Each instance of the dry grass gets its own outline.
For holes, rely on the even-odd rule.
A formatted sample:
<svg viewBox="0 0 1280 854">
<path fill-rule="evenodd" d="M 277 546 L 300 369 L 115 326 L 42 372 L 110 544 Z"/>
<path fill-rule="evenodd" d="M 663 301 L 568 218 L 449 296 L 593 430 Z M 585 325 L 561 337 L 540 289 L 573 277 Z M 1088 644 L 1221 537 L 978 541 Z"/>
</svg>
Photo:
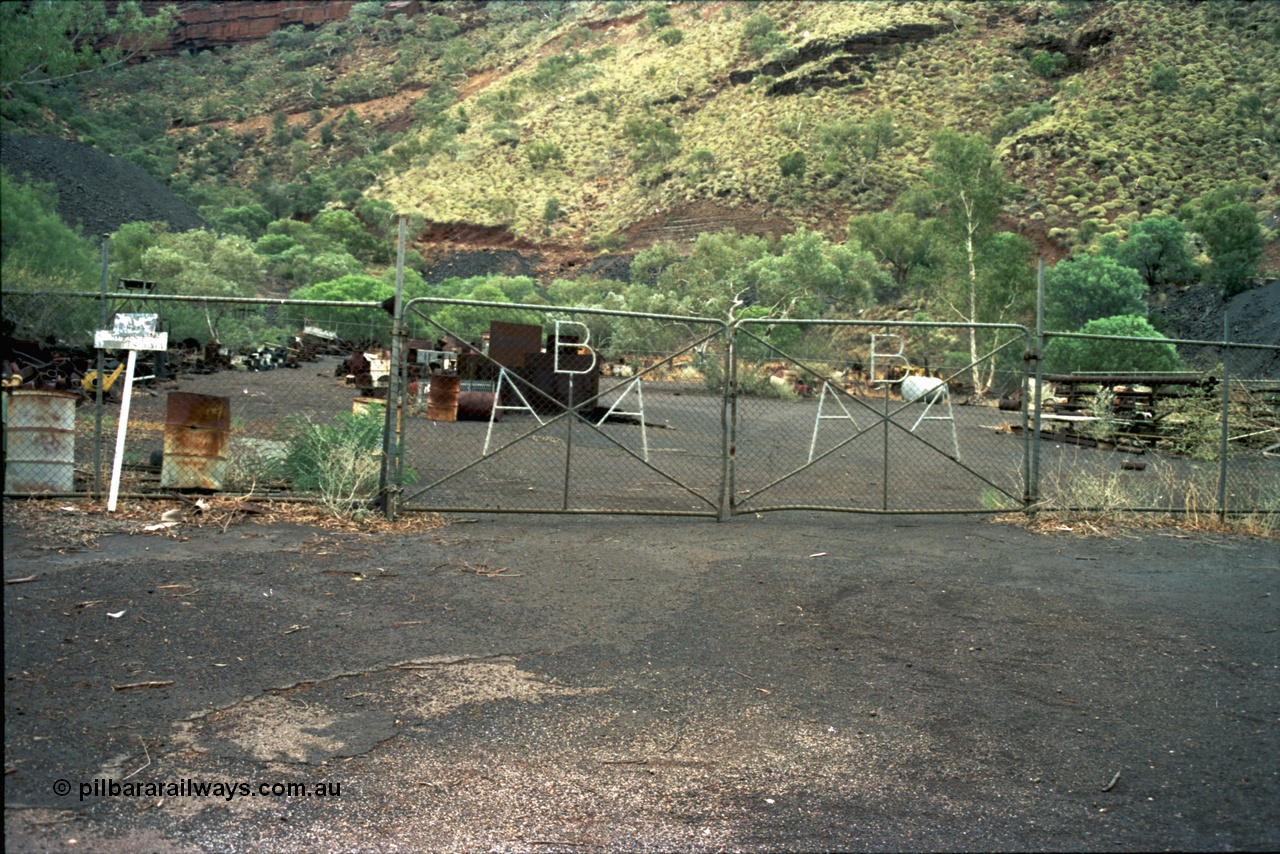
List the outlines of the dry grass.
<svg viewBox="0 0 1280 854">
<path fill-rule="evenodd" d="M 239 496 L 218 496 L 196 499 L 169 497 L 121 502 L 114 513 L 107 513 L 106 504 L 79 500 L 30 498 L 25 500 L 6 500 L 4 508 L 5 523 L 25 531 L 36 548 L 60 552 L 97 548 L 100 536 L 114 534 L 160 536 L 181 539 L 192 529 L 215 528 L 225 532 L 232 526 L 286 524 L 310 526 L 336 532 L 384 536 L 411 536 L 442 528 L 447 524 L 443 517 L 429 513 L 406 514 L 391 522 L 375 510 L 360 517 L 351 515 L 335 517 L 321 504 L 253 499 L 253 495 Z"/>
<path fill-rule="evenodd" d="M 1042 493 L 1047 496 L 1032 514 L 1008 514 L 997 517 L 1000 521 L 1017 524 L 1039 534 L 1067 533 L 1095 537 L 1123 536 L 1127 531 L 1156 529 L 1199 534 L 1237 534 L 1280 539 L 1280 497 L 1261 500 L 1262 509 L 1245 514 L 1222 514 L 1218 499 L 1216 474 L 1211 477 L 1201 473 L 1198 478 L 1170 461 L 1148 458 L 1146 472 L 1137 479 L 1133 472 L 1111 469 L 1086 472 L 1077 467 L 1065 466 L 1042 474 Z M 1148 508 L 1140 513 L 1129 508 Z"/>
</svg>

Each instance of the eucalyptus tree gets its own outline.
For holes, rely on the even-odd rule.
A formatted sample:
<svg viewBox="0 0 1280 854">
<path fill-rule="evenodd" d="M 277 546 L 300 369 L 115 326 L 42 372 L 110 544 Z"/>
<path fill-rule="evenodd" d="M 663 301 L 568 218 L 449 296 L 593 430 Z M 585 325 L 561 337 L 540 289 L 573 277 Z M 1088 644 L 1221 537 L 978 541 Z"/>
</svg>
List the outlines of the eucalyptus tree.
<svg viewBox="0 0 1280 854">
<path fill-rule="evenodd" d="M 931 166 L 925 175 L 939 211 L 939 223 L 945 239 L 953 251 L 957 272 L 943 278 L 940 296 L 955 318 L 966 323 L 997 322 L 990 314 L 991 305 L 982 296 L 983 281 L 979 269 L 979 260 L 996 234 L 995 225 L 1003 203 L 1011 190 L 992 148 L 982 134 L 963 135 L 950 130 L 943 130 L 936 135 L 930 154 Z M 971 326 L 967 335 L 972 381 L 976 394 L 982 396 L 988 390 L 980 371 L 979 331 Z"/>
</svg>

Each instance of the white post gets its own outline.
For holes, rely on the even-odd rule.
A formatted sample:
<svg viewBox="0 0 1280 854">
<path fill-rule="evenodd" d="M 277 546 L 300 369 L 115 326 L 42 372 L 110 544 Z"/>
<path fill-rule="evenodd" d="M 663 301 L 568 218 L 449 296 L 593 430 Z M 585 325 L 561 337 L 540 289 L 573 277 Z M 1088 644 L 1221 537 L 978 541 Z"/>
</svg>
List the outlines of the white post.
<svg viewBox="0 0 1280 854">
<path fill-rule="evenodd" d="M 116 443 L 108 505 L 108 512 L 116 511 L 127 425 L 128 422 L 137 351 L 130 348 L 128 352 L 123 392 L 118 424 Z"/>
<path fill-rule="evenodd" d="M 116 510 L 128 419 L 138 350 L 163 351 L 167 348 L 168 333 L 156 333 L 157 314 L 118 314 L 115 319 L 113 330 L 99 330 L 95 336 L 95 347 L 100 350 L 107 349 L 122 349 L 128 351 L 125 381 L 119 418 L 114 462 L 108 500 L 108 513 Z M 105 378 L 101 372 L 97 380 L 100 388 L 104 388 Z"/>
</svg>

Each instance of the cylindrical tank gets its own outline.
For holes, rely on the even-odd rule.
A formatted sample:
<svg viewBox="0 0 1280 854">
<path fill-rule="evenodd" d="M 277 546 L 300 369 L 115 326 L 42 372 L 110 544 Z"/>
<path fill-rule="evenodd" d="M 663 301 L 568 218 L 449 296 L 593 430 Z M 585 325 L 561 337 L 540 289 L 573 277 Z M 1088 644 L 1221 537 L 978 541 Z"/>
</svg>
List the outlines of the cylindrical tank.
<svg viewBox="0 0 1280 854">
<path fill-rule="evenodd" d="M 458 409 L 460 382 L 458 375 L 440 374 L 432 374 L 430 381 L 428 396 L 427 418 L 432 420 L 449 422 L 456 421 Z"/>
<path fill-rule="evenodd" d="M 62 392 L 16 389 L 5 393 L 6 414 L 5 431 L 6 450 L 4 491 L 12 494 L 51 493 L 69 493 L 74 491 L 75 394 Z"/>
<path fill-rule="evenodd" d="M 459 393 L 457 415 L 458 420 L 475 420 L 486 421 L 490 420 L 501 421 L 505 411 L 498 408 L 495 412 L 496 394 L 492 391 L 470 391 L 464 390 Z"/>
<path fill-rule="evenodd" d="M 220 490 L 227 473 L 229 440 L 231 427 L 230 398 L 172 391 L 167 398 L 161 483 L 162 488 Z"/>
</svg>

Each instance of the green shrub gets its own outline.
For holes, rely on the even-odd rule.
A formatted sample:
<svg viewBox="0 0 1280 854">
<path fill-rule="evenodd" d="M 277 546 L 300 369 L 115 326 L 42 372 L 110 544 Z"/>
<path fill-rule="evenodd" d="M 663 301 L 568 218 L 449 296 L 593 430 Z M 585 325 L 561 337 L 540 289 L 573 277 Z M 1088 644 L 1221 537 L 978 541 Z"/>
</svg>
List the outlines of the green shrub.
<svg viewBox="0 0 1280 854">
<path fill-rule="evenodd" d="M 1162 63 L 1157 62 L 1153 64 L 1149 78 L 1149 85 L 1154 91 L 1167 94 L 1177 91 L 1180 85 L 1177 69 L 1163 65 Z"/>
<path fill-rule="evenodd" d="M 551 163 L 563 163 L 565 158 L 563 150 L 559 144 L 549 141 L 534 141 L 525 146 L 526 156 L 531 167 L 536 170 L 540 170 Z"/>
<path fill-rule="evenodd" d="M 663 6 L 654 4 L 646 10 L 646 20 L 654 29 L 669 26 L 672 20 L 670 12 Z"/>
<path fill-rule="evenodd" d="M 362 414 L 339 413 L 330 424 L 318 424 L 304 417 L 295 417 L 285 423 L 283 433 L 285 448 L 279 470 L 296 491 L 318 493 L 324 506 L 336 516 L 347 516 L 376 495 L 381 474 L 384 415 L 379 409 Z M 410 469 L 405 471 L 405 483 L 418 479 Z"/>
<path fill-rule="evenodd" d="M 1133 340 L 1054 338 L 1045 346 L 1045 359 L 1048 370 L 1054 373 L 1091 373 L 1104 372 L 1127 373 L 1133 372 L 1152 373 L 1176 371 L 1182 369 L 1182 362 L 1173 343 L 1149 343 Z M 1165 340 L 1145 318 L 1130 315 L 1109 317 L 1091 320 L 1079 331 L 1084 334 L 1119 336 L 1130 338 Z"/>
<path fill-rule="evenodd" d="M 1032 72 L 1046 79 L 1050 79 L 1059 76 L 1067 63 L 1067 57 L 1059 52 L 1040 51 L 1031 58 L 1030 65 Z"/>
<path fill-rule="evenodd" d="M 807 166 L 806 156 L 803 151 L 794 151 L 778 157 L 778 164 L 781 177 L 803 179 Z"/>
<path fill-rule="evenodd" d="M 662 31 L 656 36 L 664 45 L 673 46 L 682 42 L 684 38 L 684 34 L 682 30 L 675 28 L 670 28 Z"/>
</svg>

